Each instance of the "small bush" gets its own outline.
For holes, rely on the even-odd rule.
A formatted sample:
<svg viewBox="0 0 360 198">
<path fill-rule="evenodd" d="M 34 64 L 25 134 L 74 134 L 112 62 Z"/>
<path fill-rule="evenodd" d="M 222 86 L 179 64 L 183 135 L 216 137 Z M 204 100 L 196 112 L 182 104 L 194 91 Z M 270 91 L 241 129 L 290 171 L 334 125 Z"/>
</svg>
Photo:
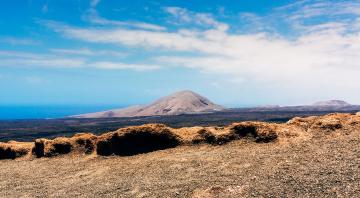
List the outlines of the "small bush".
<svg viewBox="0 0 360 198">
<path fill-rule="evenodd" d="M 142 126 L 125 128 L 113 133 L 105 134 L 99 137 L 97 144 L 97 154 L 102 155 L 109 155 L 113 154 L 123 156 L 128 156 L 160 150 L 164 149 L 171 148 L 178 146 L 180 142 L 177 136 L 170 131 L 166 126 L 162 125 L 144 125 Z"/>
</svg>

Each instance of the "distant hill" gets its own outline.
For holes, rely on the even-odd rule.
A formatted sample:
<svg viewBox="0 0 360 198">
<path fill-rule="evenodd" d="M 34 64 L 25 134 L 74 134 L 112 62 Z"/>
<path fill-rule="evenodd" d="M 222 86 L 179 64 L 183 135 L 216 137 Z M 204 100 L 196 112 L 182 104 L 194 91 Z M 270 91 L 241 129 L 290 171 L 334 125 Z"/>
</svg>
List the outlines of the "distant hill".
<svg viewBox="0 0 360 198">
<path fill-rule="evenodd" d="M 162 98 L 149 105 L 143 106 L 133 106 L 126 108 L 121 109 L 117 109 L 106 111 L 72 116 L 70 117 L 77 118 L 101 118 L 124 117 L 151 116 L 160 115 L 175 115 L 184 114 L 205 113 L 223 110 L 224 109 L 222 106 L 215 104 L 208 99 L 192 91 L 187 90 L 181 91 Z"/>
<path fill-rule="evenodd" d="M 335 111 L 333 112 L 342 111 L 359 111 L 360 109 L 360 105 L 353 105 L 341 100 L 328 100 L 326 101 L 322 101 L 316 102 L 310 105 L 287 106 L 270 105 L 266 106 L 261 106 L 252 108 L 248 108 L 248 111 L 291 111 L 298 112 L 296 111 L 302 112 L 306 112 L 306 111 L 310 112 L 317 111 Z"/>
<path fill-rule="evenodd" d="M 174 115 L 187 114 L 198 114 L 214 112 L 266 112 L 351 112 L 360 111 L 360 105 L 353 105 L 341 100 L 333 100 L 321 101 L 308 105 L 286 106 L 272 105 L 244 108 L 236 108 L 226 109 L 219 105 L 215 104 L 208 99 L 192 91 L 185 90 L 187 91 L 181 91 L 162 98 L 149 105 L 142 106 L 138 105 L 125 108 L 79 115 L 69 116 L 72 118 L 110 118 L 129 117 L 152 116 Z"/>
<path fill-rule="evenodd" d="M 320 101 L 313 104 L 310 106 L 324 106 L 341 107 L 350 106 L 352 105 L 344 101 L 340 100 L 329 100 L 327 101 Z"/>
</svg>

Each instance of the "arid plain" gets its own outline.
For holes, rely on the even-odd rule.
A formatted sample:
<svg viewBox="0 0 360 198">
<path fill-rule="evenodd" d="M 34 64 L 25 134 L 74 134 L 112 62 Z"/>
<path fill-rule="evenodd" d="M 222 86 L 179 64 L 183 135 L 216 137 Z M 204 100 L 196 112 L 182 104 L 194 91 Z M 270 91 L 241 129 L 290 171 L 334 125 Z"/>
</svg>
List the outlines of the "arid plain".
<svg viewBox="0 0 360 198">
<path fill-rule="evenodd" d="M 97 147 L 92 153 L 86 154 L 79 147 L 71 146 L 72 150 L 65 154 L 55 153 L 44 157 L 38 158 L 31 154 L 12 160 L 1 160 L 0 165 L 0 197 L 19 197 L 23 196 L 38 197 L 61 197 L 65 196 L 100 197 L 212 197 L 344 197 L 356 197 L 360 192 L 360 116 L 352 114 L 330 114 L 325 116 L 302 118 L 295 118 L 284 124 L 273 124 L 253 122 L 239 123 L 221 129 L 213 128 L 170 129 L 169 131 L 184 142 L 173 148 L 163 149 L 147 153 L 125 156 L 116 155 L 104 156 L 97 154 Z M 132 127 L 105 134 L 105 137 L 123 137 L 137 130 Z M 273 135 L 274 131 L 276 138 L 271 138 L 264 142 L 260 139 Z M 180 136 L 179 130 L 187 130 L 187 135 Z M 156 126 L 149 126 L 156 135 Z"/>
</svg>

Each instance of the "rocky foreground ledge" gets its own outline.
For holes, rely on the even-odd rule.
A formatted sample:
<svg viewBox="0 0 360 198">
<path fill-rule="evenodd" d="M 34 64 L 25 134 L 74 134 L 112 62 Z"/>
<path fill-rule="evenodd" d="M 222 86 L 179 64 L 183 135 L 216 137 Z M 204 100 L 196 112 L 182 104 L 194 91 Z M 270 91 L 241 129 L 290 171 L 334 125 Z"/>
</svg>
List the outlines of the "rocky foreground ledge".
<svg viewBox="0 0 360 198">
<path fill-rule="evenodd" d="M 288 144 L 301 142 L 316 138 L 339 136 L 344 136 L 355 133 L 360 133 L 360 112 L 356 114 L 330 114 L 323 116 L 315 116 L 303 118 L 296 117 L 287 122 L 282 124 L 259 122 L 244 122 L 234 123 L 228 126 L 222 127 L 186 127 L 177 129 L 161 124 L 152 124 L 123 128 L 116 131 L 103 134 L 99 136 L 89 133 L 79 133 L 70 138 L 66 137 L 59 137 L 52 140 L 46 139 L 37 139 L 33 142 L 19 142 L 11 141 L 4 143 L 0 143 L 0 159 L 11 159 L 20 158 L 29 159 L 47 157 L 52 157 L 60 155 L 96 155 L 107 156 L 111 155 L 128 156 L 176 147 L 184 145 L 196 145 L 200 144 L 221 145 L 237 140 L 250 141 L 257 143 L 266 143 L 273 142 L 277 144 Z"/>
</svg>

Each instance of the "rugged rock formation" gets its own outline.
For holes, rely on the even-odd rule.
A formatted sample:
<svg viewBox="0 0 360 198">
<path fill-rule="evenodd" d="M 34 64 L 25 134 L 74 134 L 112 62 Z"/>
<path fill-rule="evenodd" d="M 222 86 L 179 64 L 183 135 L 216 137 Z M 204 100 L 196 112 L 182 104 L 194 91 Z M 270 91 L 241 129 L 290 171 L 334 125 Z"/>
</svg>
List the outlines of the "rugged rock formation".
<svg viewBox="0 0 360 198">
<path fill-rule="evenodd" d="M 181 91 L 160 99 L 149 105 L 145 106 L 134 106 L 122 109 L 117 109 L 108 111 L 92 113 L 74 116 L 70 117 L 79 118 L 100 118 L 123 117 L 149 116 L 160 115 L 176 115 L 183 114 L 202 113 L 218 111 L 225 109 L 221 106 L 213 103 L 206 98 L 198 94 L 191 91 Z"/>
<path fill-rule="evenodd" d="M 234 123 L 228 126 L 222 127 L 187 127 L 175 129 L 162 124 L 149 124 L 141 126 L 122 128 L 116 131 L 103 134 L 99 136 L 84 133 L 78 134 L 70 138 L 60 137 L 52 140 L 42 139 L 38 139 L 33 143 L 9 142 L 0 144 L 0 159 L 13 159 L 27 155 L 32 150 L 33 155 L 37 157 L 50 157 L 67 154 L 83 154 L 112 155 L 126 156 L 133 155 L 171 148 L 183 145 L 193 145 L 202 144 L 221 145 L 236 140 L 241 140 L 259 143 L 265 143 L 274 142 L 280 144 L 295 143 L 314 138 L 338 137 L 345 136 L 351 133 L 360 133 L 360 116 L 352 114 L 343 114 L 335 113 L 322 116 L 314 116 L 303 118 L 297 117 L 292 119 L 286 123 L 280 124 L 260 122 L 246 122 Z"/>
</svg>

